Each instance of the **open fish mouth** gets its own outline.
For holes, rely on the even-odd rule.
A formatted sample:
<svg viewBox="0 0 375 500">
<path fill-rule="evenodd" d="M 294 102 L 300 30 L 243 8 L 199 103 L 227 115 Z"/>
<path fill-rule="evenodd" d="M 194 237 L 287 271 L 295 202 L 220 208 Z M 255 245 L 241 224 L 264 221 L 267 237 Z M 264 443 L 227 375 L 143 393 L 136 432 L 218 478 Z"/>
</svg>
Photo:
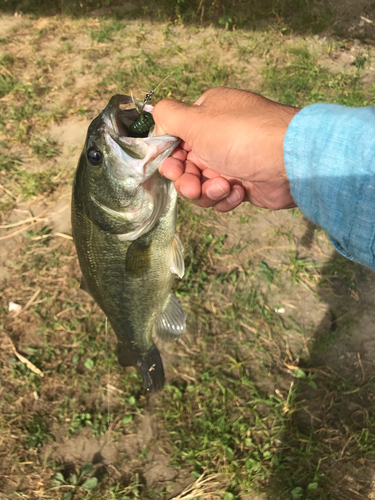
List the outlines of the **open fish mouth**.
<svg viewBox="0 0 375 500">
<path fill-rule="evenodd" d="M 137 107 L 141 110 L 143 103 L 130 96 L 117 94 L 112 97 L 104 111 L 105 114 L 108 110 L 112 130 L 120 136 L 127 137 L 139 138 L 139 134 L 132 133 L 131 127 L 141 116 L 137 109 Z M 153 106 L 145 104 L 143 111 L 152 115 Z M 142 135 L 145 137 L 152 135 L 152 131 L 149 129 Z"/>
<path fill-rule="evenodd" d="M 131 127 L 141 116 L 137 109 L 142 107 L 143 103 L 125 95 L 113 95 L 103 113 L 104 122 L 106 131 L 115 144 L 120 147 L 123 153 L 121 156 L 124 163 L 146 179 L 156 172 L 162 161 L 170 155 L 180 142 L 179 138 L 170 135 L 156 136 L 155 127 L 151 125 L 150 129 L 144 133 L 144 137 L 132 133 Z M 144 109 L 146 113 L 152 115 L 153 106 L 145 104 Z"/>
</svg>

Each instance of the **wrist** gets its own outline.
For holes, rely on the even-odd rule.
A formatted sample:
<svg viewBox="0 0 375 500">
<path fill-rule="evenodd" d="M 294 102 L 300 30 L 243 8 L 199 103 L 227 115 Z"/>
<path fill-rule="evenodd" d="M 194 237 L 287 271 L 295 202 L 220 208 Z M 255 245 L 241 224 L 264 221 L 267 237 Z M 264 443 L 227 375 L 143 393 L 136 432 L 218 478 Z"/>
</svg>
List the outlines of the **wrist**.
<svg viewBox="0 0 375 500">
<path fill-rule="evenodd" d="M 288 180 L 285 164 L 284 155 L 284 147 L 285 137 L 289 126 L 294 117 L 302 110 L 299 108 L 278 104 L 276 106 L 276 113 L 274 125 L 274 130 L 270 133 L 269 138 L 268 151 L 270 152 L 268 162 L 271 175 L 276 175 L 284 180 Z"/>
</svg>

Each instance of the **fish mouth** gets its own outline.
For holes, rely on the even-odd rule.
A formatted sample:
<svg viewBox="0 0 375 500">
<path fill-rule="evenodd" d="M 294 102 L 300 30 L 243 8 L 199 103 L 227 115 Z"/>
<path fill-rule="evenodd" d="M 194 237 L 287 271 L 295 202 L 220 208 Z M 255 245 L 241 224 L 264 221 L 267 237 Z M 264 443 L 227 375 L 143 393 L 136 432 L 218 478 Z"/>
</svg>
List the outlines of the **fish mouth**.
<svg viewBox="0 0 375 500">
<path fill-rule="evenodd" d="M 139 138 L 139 135 L 133 135 L 129 130 L 131 125 L 141 116 L 137 109 L 138 108 L 142 108 L 143 104 L 145 104 L 130 96 L 117 94 L 112 97 L 109 102 L 106 109 L 108 109 L 111 123 L 113 131 L 122 137 L 130 137 Z M 149 105 L 144 105 L 144 111 L 152 114 L 153 106 Z M 148 137 L 149 133 L 148 131 L 144 133 L 144 137 Z"/>
<path fill-rule="evenodd" d="M 134 136 L 129 131 L 131 125 L 141 116 L 135 106 L 142 107 L 143 103 L 129 96 L 116 94 L 112 97 L 109 102 L 103 113 L 107 132 L 116 145 L 120 147 L 122 151 L 122 163 L 145 178 L 150 177 L 159 167 L 162 161 L 170 155 L 180 142 L 179 138 L 170 135 L 156 136 L 154 127 L 152 131 L 145 133 L 145 137 Z M 152 115 L 153 106 L 147 104 L 143 109 Z"/>
</svg>

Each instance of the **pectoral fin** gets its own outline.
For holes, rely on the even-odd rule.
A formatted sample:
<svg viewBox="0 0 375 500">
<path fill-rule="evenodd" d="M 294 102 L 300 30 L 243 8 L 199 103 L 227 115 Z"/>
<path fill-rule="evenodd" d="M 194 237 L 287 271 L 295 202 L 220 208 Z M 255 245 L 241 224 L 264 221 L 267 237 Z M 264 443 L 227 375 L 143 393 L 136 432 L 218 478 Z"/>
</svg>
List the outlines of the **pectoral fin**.
<svg viewBox="0 0 375 500">
<path fill-rule="evenodd" d="M 183 254 L 183 246 L 178 235 L 176 233 L 170 248 L 169 263 L 171 272 L 175 274 L 180 278 L 182 278 L 184 274 L 185 270 Z"/>
<path fill-rule="evenodd" d="M 125 268 L 126 272 L 132 276 L 138 277 L 141 276 L 150 269 L 151 263 L 151 248 L 150 244 L 146 245 L 144 244 L 140 244 L 137 240 L 132 242 L 127 251 L 125 262 Z"/>
<path fill-rule="evenodd" d="M 170 294 L 165 308 L 157 321 L 155 328 L 155 334 L 158 339 L 169 342 L 176 340 L 184 334 L 186 327 L 186 319 L 185 314 L 180 305 L 177 298 L 172 294 Z"/>
</svg>

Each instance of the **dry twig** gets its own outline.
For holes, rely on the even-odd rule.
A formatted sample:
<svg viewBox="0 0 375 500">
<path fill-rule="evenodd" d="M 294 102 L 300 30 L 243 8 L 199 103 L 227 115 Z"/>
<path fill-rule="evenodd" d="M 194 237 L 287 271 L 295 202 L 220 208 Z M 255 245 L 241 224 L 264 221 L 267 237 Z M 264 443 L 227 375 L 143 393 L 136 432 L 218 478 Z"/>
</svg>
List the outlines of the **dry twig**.
<svg viewBox="0 0 375 500">
<path fill-rule="evenodd" d="M 32 363 L 26 358 L 20 354 L 17 351 L 13 342 L 9 336 L 7 336 L 9 342 L 12 350 L 17 358 L 23 363 L 34 373 L 42 377 L 44 377 L 44 376 L 43 372 Z"/>
<path fill-rule="evenodd" d="M 222 474 L 214 474 L 205 478 L 205 473 L 203 473 L 198 479 L 189 485 L 177 496 L 171 500 L 192 500 L 196 498 L 204 498 L 212 500 L 219 499 L 221 498 L 223 493 L 225 493 L 225 488 L 223 491 L 223 483 L 218 479 L 222 479 Z"/>
<path fill-rule="evenodd" d="M 0 229 L 6 229 L 19 226 L 26 224 L 30 222 L 42 222 L 47 220 L 47 218 L 31 217 L 17 222 L 5 225 L 0 225 Z"/>
<path fill-rule="evenodd" d="M 14 315 L 13 314 L 13 319 L 20 315 L 21 314 L 29 308 L 35 301 L 37 297 L 40 293 L 41 292 L 41 288 L 38 288 L 29 300 L 25 306 L 25 307 L 20 310 L 16 311 Z"/>
<path fill-rule="evenodd" d="M 0 183 L 0 187 L 3 191 L 16 200 L 18 198 L 15 195 L 1 184 Z"/>
<path fill-rule="evenodd" d="M 31 240 L 33 241 L 37 241 L 48 238 L 53 237 L 61 237 L 69 240 L 73 240 L 73 237 L 69 235 L 63 233 L 57 232 L 53 233 L 51 233 L 40 236 L 32 237 Z"/>
</svg>

